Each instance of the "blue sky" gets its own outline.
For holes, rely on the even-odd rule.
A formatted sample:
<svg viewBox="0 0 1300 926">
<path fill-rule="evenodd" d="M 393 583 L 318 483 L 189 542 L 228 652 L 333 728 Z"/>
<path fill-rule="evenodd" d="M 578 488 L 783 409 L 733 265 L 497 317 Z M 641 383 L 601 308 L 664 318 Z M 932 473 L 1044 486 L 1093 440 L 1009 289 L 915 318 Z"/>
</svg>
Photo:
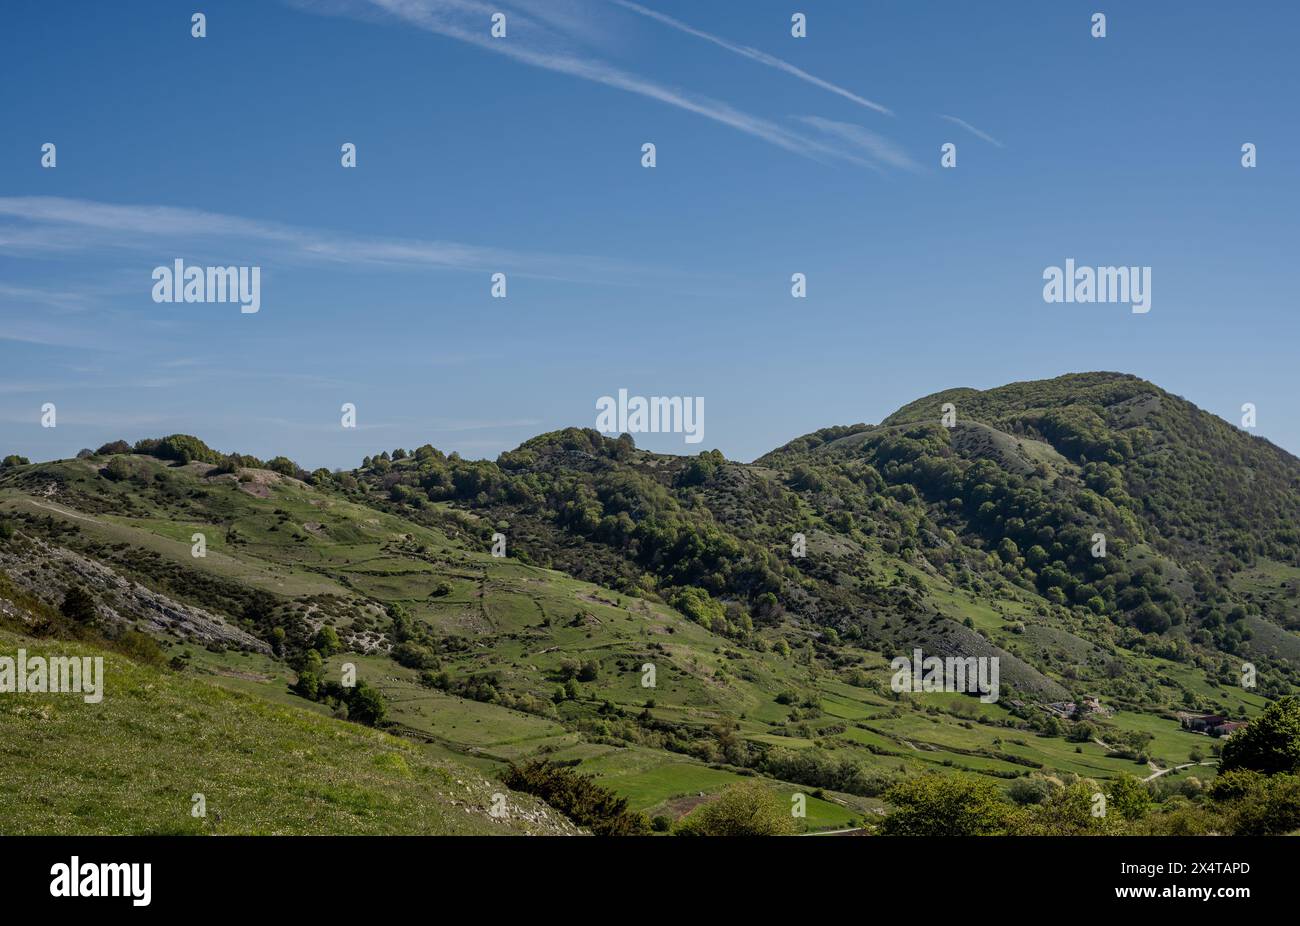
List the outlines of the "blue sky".
<svg viewBox="0 0 1300 926">
<path fill-rule="evenodd" d="M 1300 451 L 1297 285 L 1296 5 L 1277 1 L 1239 10 L 1209 3 L 655 2 L 640 7 L 604 0 L 310 0 L 135 3 L 13 3 L 0 12 L 0 120 L 0 451 L 48 460 L 119 438 L 193 432 L 221 450 L 294 457 L 303 466 L 353 467 L 369 452 L 424 444 L 489 458 L 546 429 L 594 425 L 596 399 L 615 393 L 704 397 L 705 441 L 687 446 L 680 435 L 637 435 L 638 445 L 673 453 L 715 448 L 744 461 L 820 426 L 877 420 L 926 393 L 1101 369 L 1136 373 L 1236 423 L 1244 401 L 1258 406 L 1258 434 Z M 1045 304 L 1042 270 L 1065 262 L 1152 267 L 1152 311 L 1136 316 L 1123 304 Z M 180 258 L 193 265 L 260 265 L 262 308 L 152 302 L 152 269 Z M 490 275 L 507 273 L 508 299 L 490 298 Z M 489 37 L 491 12 L 506 12 L 507 38 Z M 1090 37 L 1093 10 L 1107 12 L 1107 38 Z M 807 38 L 790 36 L 791 12 L 808 14 Z M 342 403 L 357 405 L 358 428 L 339 427 Z M 942 143 L 957 144 L 958 167 L 939 167 Z M 790 297 L 793 272 L 808 275 L 808 298 Z M 193 11 L 207 13 L 207 38 L 190 37 Z M 1241 168 L 1242 143 L 1258 145 L 1258 168 Z M 340 167 L 342 143 L 357 144 L 357 168 Z M 57 168 L 40 167 L 43 143 L 57 144 Z M 641 168 L 642 143 L 657 145 L 657 167 Z M 56 404 L 57 428 L 41 428 L 41 405 Z"/>
</svg>

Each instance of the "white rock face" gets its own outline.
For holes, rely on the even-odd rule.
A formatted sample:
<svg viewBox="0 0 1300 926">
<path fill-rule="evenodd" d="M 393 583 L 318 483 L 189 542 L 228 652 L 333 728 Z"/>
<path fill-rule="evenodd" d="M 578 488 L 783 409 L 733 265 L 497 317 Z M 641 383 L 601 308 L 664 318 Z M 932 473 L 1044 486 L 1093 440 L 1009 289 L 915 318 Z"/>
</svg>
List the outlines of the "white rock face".
<svg viewBox="0 0 1300 926">
<path fill-rule="evenodd" d="M 270 654 L 269 645 L 243 630 L 230 624 L 221 616 L 197 606 L 182 603 L 122 576 L 108 566 L 36 538 L 25 538 L 25 543 L 0 549 L 0 565 L 14 582 L 52 606 L 58 607 L 68 586 L 78 583 L 86 586 L 99 601 L 99 617 L 111 623 L 129 625 L 141 620 L 148 624 L 147 631 L 170 633 L 199 645 L 213 644 Z"/>
</svg>

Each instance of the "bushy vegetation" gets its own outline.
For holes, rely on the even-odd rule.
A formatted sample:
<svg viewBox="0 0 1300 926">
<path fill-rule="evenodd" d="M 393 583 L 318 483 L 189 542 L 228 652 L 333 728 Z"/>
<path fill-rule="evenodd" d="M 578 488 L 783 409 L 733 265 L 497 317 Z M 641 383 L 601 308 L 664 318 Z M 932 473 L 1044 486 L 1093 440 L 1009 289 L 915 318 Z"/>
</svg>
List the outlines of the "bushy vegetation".
<svg viewBox="0 0 1300 926">
<path fill-rule="evenodd" d="M 1272 703 L 1244 729 L 1238 731 L 1229 737 L 1222 750 L 1221 769 L 1225 772 L 1240 770 L 1257 772 L 1267 775 L 1282 773 L 1300 773 L 1300 698 L 1290 696 Z"/>
<path fill-rule="evenodd" d="M 1207 789 L 1191 777 L 1169 792 L 1155 782 L 1144 783 L 1131 776 L 1120 776 L 1107 782 L 1039 776 L 1018 779 L 1005 794 L 990 782 L 934 774 L 909 779 L 894 786 L 884 795 L 894 808 L 880 826 L 886 835 L 1106 835 L 1141 834 L 1168 835 L 1279 835 L 1300 832 L 1300 766 L 1295 764 L 1296 748 L 1300 740 L 1300 699 L 1288 698 L 1270 705 L 1258 721 L 1232 737 L 1225 744 L 1222 772 Z"/>
<path fill-rule="evenodd" d="M 650 833 L 650 823 L 644 814 L 629 812 L 627 799 L 595 783 L 591 776 L 578 773 L 571 768 L 544 760 L 534 760 L 521 765 L 510 764 L 503 782 L 512 789 L 535 795 L 596 835 L 609 836 L 644 835 Z"/>
<path fill-rule="evenodd" d="M 956 390 L 912 403 L 876 427 L 860 425 L 822 429 L 759 459 L 760 471 L 729 462 L 715 451 L 675 459 L 639 452 L 627 434 L 615 441 L 586 428 L 541 435 L 492 461 L 466 461 L 430 447 L 377 453 L 353 473 L 328 477 L 335 486 L 353 485 L 372 502 L 440 526 L 449 525 L 447 505 L 484 515 L 475 530 L 485 545 L 492 526 L 510 525 L 511 555 L 634 595 L 665 601 L 714 632 L 749 646 L 787 613 L 799 611 L 823 633 L 893 652 L 929 638 L 937 608 L 927 602 L 930 584 L 913 575 L 879 573 L 865 557 L 788 555 L 793 532 L 833 537 L 835 545 L 918 561 L 947 581 L 981 597 L 1029 596 L 1042 614 L 1073 623 L 1120 646 L 1187 663 L 1209 652 L 1245 654 L 1254 635 L 1249 619 L 1256 615 L 1300 626 L 1300 617 L 1266 612 L 1233 594 L 1228 577 L 1265 555 L 1292 561 L 1300 541 L 1300 478 L 1290 457 L 1140 380 L 1117 374 L 1084 374 L 984 391 Z M 1265 691 L 1281 693 L 1300 678 L 1292 662 L 1259 653 Z M 939 407 L 948 399 L 958 406 L 956 429 L 940 424 Z"/>
<path fill-rule="evenodd" d="M 681 836 L 766 836 L 787 835 L 794 832 L 790 807 L 761 782 L 741 782 L 727 787 L 719 797 L 703 804 L 684 817 L 673 829 L 673 834 Z"/>
<path fill-rule="evenodd" d="M 217 473 L 236 473 L 242 468 L 264 468 L 283 475 L 306 480 L 311 476 L 289 458 L 280 456 L 264 462 L 253 456 L 242 454 L 224 454 L 213 449 L 197 437 L 183 434 L 174 434 L 160 438 L 145 438 L 130 444 L 123 440 L 113 441 L 100 446 L 91 456 L 134 454 L 153 456 L 183 465 L 195 462 L 215 465 Z M 117 473 L 123 472 L 123 461 L 109 461 L 109 470 L 117 463 Z"/>
<path fill-rule="evenodd" d="M 1293 709 L 1280 700 L 1300 683 L 1300 549 L 1295 532 L 1297 461 L 1133 377 L 1092 374 L 981 392 L 961 389 L 923 399 L 876 426 L 829 427 L 747 465 L 712 450 L 684 458 L 654 454 L 583 428 L 542 435 L 491 461 L 468 461 L 427 446 L 374 453 L 354 472 L 302 472 L 291 459 L 222 454 L 186 434 L 106 445 L 75 460 L 0 469 L 0 567 L 47 598 L 37 610 L 41 633 L 108 640 L 120 652 L 321 711 L 474 754 L 476 763 L 516 759 L 516 774 L 582 816 L 591 829 L 644 832 L 642 809 L 658 817 L 654 832 L 775 832 L 882 818 L 877 832 L 1130 833 L 1281 832 L 1291 819 L 1299 748 Z M 894 692 L 884 664 L 914 650 L 999 656 L 1003 675 L 999 702 Z M 165 653 L 139 629 L 188 606 L 202 608 L 271 647 L 199 643 Z M 60 554 L 81 556 L 173 600 L 152 611 L 122 610 L 121 583 Z M 1253 720 L 1224 741 L 1180 730 L 1174 708 Z M 816 822 L 794 823 L 778 791 L 808 788 Z M 358 664 L 366 680 L 347 690 L 334 680 L 340 661 Z M 212 553 L 196 560 L 188 548 L 193 530 L 205 532 Z M 1200 454 L 1208 446 L 1222 475 L 1215 486 Z M 956 427 L 938 421 L 942 401 L 957 405 Z M 489 555 L 495 533 L 508 536 L 507 558 Z M 1258 668 L 1258 687 L 1243 688 L 1242 663 Z M 653 691 L 640 679 L 647 663 L 659 673 Z M 1251 510 L 1258 530 L 1229 509 Z M 1211 784 L 1220 751 L 1225 774 Z"/>
</svg>

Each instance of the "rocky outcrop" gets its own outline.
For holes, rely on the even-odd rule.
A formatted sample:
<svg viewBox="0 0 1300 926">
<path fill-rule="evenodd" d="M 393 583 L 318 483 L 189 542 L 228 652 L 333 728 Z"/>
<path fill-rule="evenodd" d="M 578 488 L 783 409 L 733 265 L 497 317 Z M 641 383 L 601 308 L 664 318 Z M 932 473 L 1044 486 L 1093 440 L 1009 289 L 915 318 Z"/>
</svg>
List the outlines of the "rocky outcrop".
<svg viewBox="0 0 1300 926">
<path fill-rule="evenodd" d="M 58 607 L 69 587 L 77 583 L 85 586 L 97 600 L 100 620 L 119 625 L 145 625 L 138 628 L 148 632 L 169 634 L 198 645 L 218 644 L 224 647 L 267 653 L 271 652 L 269 645 L 240 628 L 233 626 L 221 615 L 178 601 L 119 574 L 110 567 L 75 552 L 35 538 L 24 538 L 24 542 L 0 547 L 0 566 L 15 583 L 53 607 Z"/>
</svg>

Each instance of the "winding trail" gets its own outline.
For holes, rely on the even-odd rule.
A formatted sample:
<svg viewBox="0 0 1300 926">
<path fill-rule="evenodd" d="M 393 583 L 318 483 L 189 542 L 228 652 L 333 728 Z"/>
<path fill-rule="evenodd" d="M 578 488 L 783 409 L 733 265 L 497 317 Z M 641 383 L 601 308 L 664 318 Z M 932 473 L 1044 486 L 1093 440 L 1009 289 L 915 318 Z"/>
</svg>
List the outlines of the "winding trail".
<svg viewBox="0 0 1300 926">
<path fill-rule="evenodd" d="M 1145 782 L 1149 782 L 1169 773 L 1182 770 L 1194 766 L 1210 766 L 1215 763 L 1212 761 L 1203 761 L 1199 762 L 1190 762 L 1157 771 L 1140 781 Z"/>
</svg>

